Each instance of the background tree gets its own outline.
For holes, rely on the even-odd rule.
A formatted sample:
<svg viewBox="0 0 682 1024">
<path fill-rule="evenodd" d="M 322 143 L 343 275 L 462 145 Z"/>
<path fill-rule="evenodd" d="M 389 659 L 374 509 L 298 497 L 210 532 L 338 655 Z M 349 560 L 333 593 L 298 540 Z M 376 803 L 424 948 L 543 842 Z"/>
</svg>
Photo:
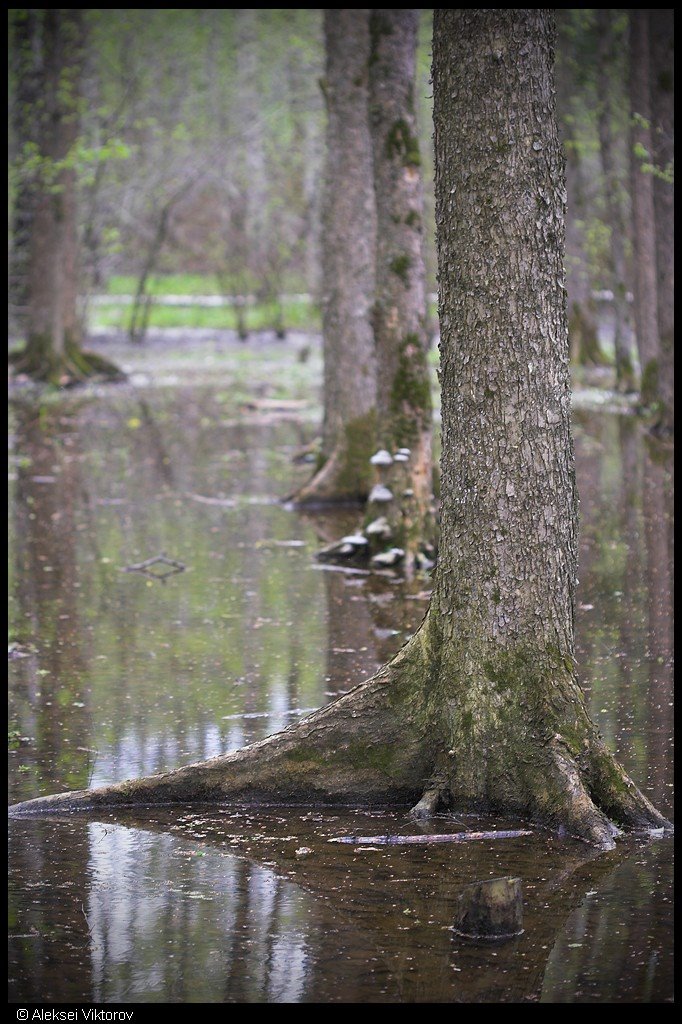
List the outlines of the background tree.
<svg viewBox="0 0 682 1024">
<path fill-rule="evenodd" d="M 20 130 L 17 135 L 29 144 L 24 172 L 32 176 L 30 207 L 26 286 L 27 307 L 26 346 L 15 361 L 16 368 L 38 379 L 60 384 L 72 383 L 92 375 L 121 376 L 116 368 L 100 357 L 82 352 L 78 302 L 79 261 L 76 180 L 77 149 L 79 142 L 80 94 L 85 42 L 83 12 L 79 10 L 47 10 L 41 12 L 40 26 L 31 25 L 31 51 L 33 55 L 35 35 L 40 31 L 40 57 L 38 65 L 31 60 L 22 60 L 18 73 L 29 75 L 30 83 L 27 89 L 36 98 L 32 107 L 22 103 L 17 113 L 22 118 L 35 118 L 35 127 Z M 27 92 L 20 83 L 18 93 L 20 97 Z"/>
<path fill-rule="evenodd" d="M 13 813 L 117 804 L 239 800 L 275 802 L 406 802 L 422 795 L 414 811 L 423 815 L 442 805 L 538 817 L 602 848 L 613 847 L 616 825 L 664 827 L 668 824 L 636 788 L 606 748 L 589 716 L 575 673 L 573 625 L 577 515 L 571 435 L 567 337 L 563 282 L 563 172 L 552 90 L 553 21 L 547 10 L 438 10 L 434 22 L 434 107 L 443 394 L 442 543 L 431 604 L 421 628 L 390 663 L 367 681 L 290 728 L 236 752 L 155 777 L 18 804 Z"/>
<path fill-rule="evenodd" d="M 599 338 L 599 311 L 593 292 L 607 283 L 599 280 L 606 262 L 605 235 L 607 231 L 602 219 L 600 169 L 598 165 L 598 147 L 594 114 L 596 103 L 593 68 L 596 60 L 596 42 L 588 16 L 591 12 L 570 10 L 560 12 L 559 20 L 560 44 L 556 75 L 559 121 L 566 158 L 567 215 L 566 222 L 566 265 L 568 305 L 568 324 L 571 360 L 578 366 L 605 365 L 608 361 Z"/>
<path fill-rule="evenodd" d="M 624 392 L 636 391 L 636 382 L 630 338 L 627 286 L 628 275 L 626 254 L 627 236 L 623 189 L 618 164 L 617 141 L 617 100 L 623 78 L 622 68 L 623 32 L 615 23 L 613 10 L 600 9 L 596 11 L 597 50 L 598 132 L 604 187 L 605 208 L 609 230 L 610 276 L 605 282 L 613 294 L 614 352 L 617 390 Z"/>
<path fill-rule="evenodd" d="M 435 539 L 433 500 L 431 379 L 428 362 L 429 338 L 427 323 L 424 255 L 424 204 L 420 154 L 415 107 L 415 73 L 419 12 L 415 10 L 372 10 L 370 24 L 372 44 L 370 60 L 370 112 L 377 219 L 376 272 L 373 324 L 377 356 L 377 440 L 379 447 L 394 455 L 406 449 L 407 461 L 394 461 L 391 473 L 392 502 L 370 502 L 369 518 L 385 514 L 392 532 L 390 542 L 404 550 L 407 564 L 416 560 L 425 547 L 432 558 Z"/>
<path fill-rule="evenodd" d="M 13 132 L 10 141 L 10 155 L 16 168 L 20 161 L 37 147 L 35 132 L 36 118 L 32 115 L 39 103 L 41 47 L 39 15 L 33 8 L 11 11 L 9 27 L 11 44 L 10 49 L 11 72 L 15 85 L 10 111 Z M 31 223 L 36 200 L 35 183 L 32 176 L 10 173 L 10 185 L 14 184 L 8 290 L 9 331 L 24 334 L 28 301 L 28 272 Z"/>
<path fill-rule="evenodd" d="M 650 406 L 656 400 L 659 385 L 656 246 L 656 229 L 651 162 L 652 149 L 651 108 L 650 21 L 648 10 L 631 10 L 630 17 L 631 174 L 632 216 L 634 260 L 634 315 L 641 376 L 640 392 L 643 405 Z"/>
<path fill-rule="evenodd" d="M 321 465 L 311 481 L 293 497 L 297 504 L 366 498 L 370 485 L 370 465 L 376 426 L 376 364 L 370 315 L 374 291 L 375 214 L 371 148 L 367 114 L 369 39 L 369 10 L 325 10 L 324 29 L 327 60 L 324 89 L 327 106 L 327 150 L 324 193 L 322 251 L 322 286 L 324 377 L 324 414 Z"/>
<path fill-rule="evenodd" d="M 658 394 L 657 429 L 663 433 L 672 433 L 674 425 L 674 205 L 673 176 L 674 140 L 674 13 L 671 9 L 650 11 L 650 56 L 652 72 L 651 104 L 653 161 L 654 167 L 653 193 L 656 228 L 657 310 L 660 370 Z"/>
</svg>

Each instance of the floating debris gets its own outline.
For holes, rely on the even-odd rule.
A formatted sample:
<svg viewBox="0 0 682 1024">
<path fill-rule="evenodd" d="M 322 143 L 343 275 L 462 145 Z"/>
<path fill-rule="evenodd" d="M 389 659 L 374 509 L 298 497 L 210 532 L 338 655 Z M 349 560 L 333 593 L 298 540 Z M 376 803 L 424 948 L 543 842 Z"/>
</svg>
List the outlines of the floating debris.
<svg viewBox="0 0 682 1024">
<path fill-rule="evenodd" d="M 139 573 L 151 579 L 163 582 L 171 576 L 185 571 L 187 567 L 185 564 L 173 559 L 168 558 L 164 553 L 145 560 L 141 562 L 122 567 L 120 571 L 125 572 L 134 572 Z M 156 572 L 151 570 L 154 565 L 168 566 L 168 570 L 164 572 Z"/>
<path fill-rule="evenodd" d="M 208 505 L 222 507 L 227 507 L 231 508 L 235 506 L 236 502 L 232 499 L 226 498 L 211 497 L 193 493 L 189 493 L 185 496 L 197 502 Z"/>
</svg>

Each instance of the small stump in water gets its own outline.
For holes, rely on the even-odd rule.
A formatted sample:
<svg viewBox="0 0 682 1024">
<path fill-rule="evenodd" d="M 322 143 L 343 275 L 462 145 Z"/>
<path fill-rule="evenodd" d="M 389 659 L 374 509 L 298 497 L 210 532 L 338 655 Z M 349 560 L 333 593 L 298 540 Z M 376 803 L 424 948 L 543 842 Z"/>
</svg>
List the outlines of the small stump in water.
<svg viewBox="0 0 682 1024">
<path fill-rule="evenodd" d="M 504 939 L 519 935 L 523 932 L 523 902 L 520 878 L 503 877 L 469 884 L 460 894 L 454 923 L 454 932 L 470 938 L 487 939 Z"/>
</svg>

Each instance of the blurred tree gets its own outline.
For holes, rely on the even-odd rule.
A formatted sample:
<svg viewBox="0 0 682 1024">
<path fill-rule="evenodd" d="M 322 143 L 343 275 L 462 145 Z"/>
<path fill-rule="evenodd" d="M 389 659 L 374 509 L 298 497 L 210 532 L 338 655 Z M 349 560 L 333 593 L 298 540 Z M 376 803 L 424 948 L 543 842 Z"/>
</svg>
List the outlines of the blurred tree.
<svg viewBox="0 0 682 1024">
<path fill-rule="evenodd" d="M 76 169 L 80 139 L 81 83 L 85 43 L 85 23 L 82 9 L 38 11 L 39 19 L 28 18 L 20 32 L 25 50 L 30 40 L 31 56 L 39 50 L 39 60 L 22 59 L 19 65 L 18 97 L 32 96 L 31 104 L 19 103 L 16 116 L 35 122 L 16 132 L 24 143 L 20 173 L 28 179 L 25 187 L 30 193 L 30 214 L 24 223 L 28 228 L 25 286 L 27 303 L 26 342 L 24 350 L 11 358 L 17 371 L 54 384 L 72 384 L 95 374 L 120 378 L 120 372 L 108 361 L 82 350 L 78 303 L 79 270 Z M 23 74 L 30 76 L 26 88 L 20 79 Z"/>
<path fill-rule="evenodd" d="M 596 162 L 598 146 L 594 113 L 596 106 L 594 75 L 592 71 L 596 60 L 594 31 L 587 11 L 564 10 L 559 12 L 560 45 L 557 66 L 557 98 L 566 162 L 567 215 L 566 222 L 566 256 L 569 342 L 572 363 L 580 366 L 603 365 L 608 361 L 599 340 L 598 309 L 593 292 L 609 282 L 602 280 L 605 263 L 604 227 L 600 206 L 602 194 L 599 168 Z"/>
<path fill-rule="evenodd" d="M 425 289 L 423 185 L 415 106 L 416 55 L 419 12 L 415 10 L 372 10 L 370 20 L 371 43 L 370 66 L 370 113 L 377 220 L 376 277 L 373 324 L 377 358 L 377 444 L 395 458 L 387 477 L 393 497 L 391 501 L 369 501 L 366 523 L 385 516 L 391 535 L 379 534 L 380 546 L 392 545 L 404 551 L 403 566 L 410 570 L 414 564 L 431 563 L 435 553 L 435 523 L 433 495 L 431 378 L 428 361 L 429 340 Z"/>
<path fill-rule="evenodd" d="M 10 72 L 15 85 L 10 110 L 12 134 L 10 141 L 10 155 L 16 168 L 25 157 L 37 149 L 35 134 L 36 120 L 34 114 L 40 100 L 40 85 L 41 39 L 39 13 L 31 8 L 10 11 Z M 36 202 L 36 186 L 33 175 L 19 173 L 10 178 L 10 186 L 14 185 L 8 291 L 9 333 L 24 336 L 28 303 L 28 272 L 31 223 Z"/>
<path fill-rule="evenodd" d="M 328 114 L 322 248 L 323 298 L 324 414 L 321 465 L 311 480 L 292 499 L 299 504 L 365 499 L 370 489 L 370 464 L 376 429 L 376 363 L 371 323 L 371 310 L 374 294 L 375 216 L 371 145 L 368 122 L 369 11 L 365 10 L 325 10 L 324 26 L 327 61 L 324 88 Z"/>
<path fill-rule="evenodd" d="M 634 266 L 634 314 L 641 375 L 640 389 L 641 401 L 644 406 L 651 406 L 657 400 L 659 384 L 656 255 L 656 230 L 652 165 L 651 92 L 652 71 L 650 61 L 650 16 L 647 10 L 630 10 L 630 92 L 631 114 L 631 181 Z"/>
<path fill-rule="evenodd" d="M 627 267 L 626 254 L 627 236 L 623 189 L 618 163 L 617 145 L 618 119 L 617 103 L 622 100 L 622 86 L 624 79 L 621 56 L 623 51 L 623 32 L 614 16 L 620 12 L 606 9 L 596 10 L 597 53 L 596 72 L 598 103 L 598 128 L 604 188 L 605 212 L 609 231 L 610 253 L 610 279 L 605 280 L 613 296 L 614 330 L 614 353 L 617 389 L 622 392 L 636 391 L 636 381 L 630 341 L 629 316 L 627 297 Z"/>
<path fill-rule="evenodd" d="M 656 223 L 657 313 L 660 352 L 659 357 L 660 366 L 656 428 L 663 433 L 673 433 L 674 423 L 674 200 L 673 177 L 674 139 L 674 11 L 670 9 L 650 11 L 650 38 L 652 77 L 651 100 L 652 126 L 654 212 Z"/>
</svg>

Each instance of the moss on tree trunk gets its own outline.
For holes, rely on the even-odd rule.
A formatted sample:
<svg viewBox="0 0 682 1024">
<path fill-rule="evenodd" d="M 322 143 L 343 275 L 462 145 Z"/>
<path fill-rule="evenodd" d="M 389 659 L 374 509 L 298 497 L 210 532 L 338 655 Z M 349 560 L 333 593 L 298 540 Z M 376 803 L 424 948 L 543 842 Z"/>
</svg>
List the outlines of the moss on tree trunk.
<svg viewBox="0 0 682 1024">
<path fill-rule="evenodd" d="M 325 10 L 324 26 L 327 61 L 324 90 L 327 106 L 327 152 L 323 202 L 322 291 L 324 382 L 324 414 L 321 467 L 291 499 L 296 505 L 310 505 L 366 499 L 371 483 L 369 459 L 373 452 L 376 408 L 376 361 L 371 324 L 374 278 L 375 214 L 368 115 L 369 10 Z"/>
</svg>

